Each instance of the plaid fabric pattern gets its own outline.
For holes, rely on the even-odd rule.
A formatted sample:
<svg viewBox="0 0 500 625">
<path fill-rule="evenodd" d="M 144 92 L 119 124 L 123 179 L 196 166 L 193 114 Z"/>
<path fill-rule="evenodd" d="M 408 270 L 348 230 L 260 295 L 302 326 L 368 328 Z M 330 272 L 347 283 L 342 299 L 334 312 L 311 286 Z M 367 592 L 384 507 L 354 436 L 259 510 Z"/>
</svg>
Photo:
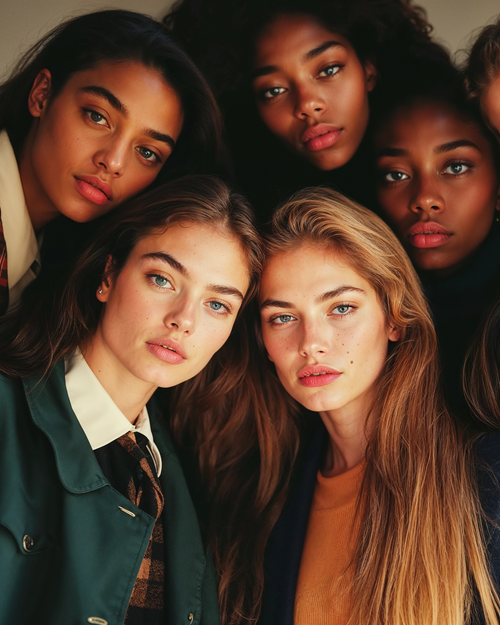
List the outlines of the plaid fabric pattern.
<svg viewBox="0 0 500 625">
<path fill-rule="evenodd" d="M 164 499 L 153 461 L 147 448 L 147 438 L 139 433 L 129 432 L 106 446 L 94 452 L 103 472 L 113 487 L 124 495 L 136 506 L 157 520 L 155 525 L 140 568 L 132 593 L 125 620 L 123 625 L 163 625 L 165 563 L 164 562 L 164 541 L 161 515 L 164 505 Z"/>
<path fill-rule="evenodd" d="M 3 315 L 7 311 L 9 300 L 8 279 L 7 272 L 7 252 L 1 219 L 1 213 L 0 215 L 0 315 Z"/>
<path fill-rule="evenodd" d="M 129 625 L 160 625 L 163 621 L 165 567 L 164 566 L 164 546 L 163 529 L 160 518 L 164 505 L 164 499 L 152 459 L 147 448 L 147 439 L 143 434 L 130 432 L 116 440 L 139 464 L 143 477 L 138 488 L 133 478 L 129 482 L 127 496 L 135 505 L 155 518 L 156 522 L 133 589 L 124 624 Z"/>
</svg>

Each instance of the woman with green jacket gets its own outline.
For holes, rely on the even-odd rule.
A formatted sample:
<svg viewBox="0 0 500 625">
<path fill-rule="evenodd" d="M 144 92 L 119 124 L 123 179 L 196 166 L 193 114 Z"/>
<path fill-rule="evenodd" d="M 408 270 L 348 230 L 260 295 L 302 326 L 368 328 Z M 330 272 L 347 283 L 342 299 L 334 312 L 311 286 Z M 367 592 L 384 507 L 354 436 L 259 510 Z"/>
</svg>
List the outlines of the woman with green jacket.
<svg viewBox="0 0 500 625">
<path fill-rule="evenodd" d="M 65 625 L 80 623 L 109 624 L 215 624 L 219 622 L 214 568 L 205 548 L 185 478 L 154 392 L 159 387 L 170 388 L 194 377 L 205 367 L 204 379 L 218 380 L 235 374 L 223 370 L 221 364 L 245 333 L 238 333 L 231 346 L 222 349 L 244 304 L 253 295 L 262 263 L 260 242 L 247 203 L 213 176 L 192 176 L 165 185 L 131 202 L 107 223 L 73 268 L 61 290 L 40 278 L 28 289 L 21 308 L 1 319 L 0 336 L 0 571 L 0 623 Z"/>
</svg>

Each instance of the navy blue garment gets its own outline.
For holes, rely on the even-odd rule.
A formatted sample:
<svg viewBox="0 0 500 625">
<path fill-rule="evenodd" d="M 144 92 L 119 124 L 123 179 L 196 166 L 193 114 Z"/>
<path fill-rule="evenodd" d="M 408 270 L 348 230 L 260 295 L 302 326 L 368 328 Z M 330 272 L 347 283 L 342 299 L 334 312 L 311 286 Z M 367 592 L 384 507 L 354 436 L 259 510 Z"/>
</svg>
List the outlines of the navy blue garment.
<svg viewBox="0 0 500 625">
<path fill-rule="evenodd" d="M 293 625 L 295 596 L 302 554 L 316 481 L 317 472 L 321 464 L 328 438 L 326 430 L 322 424 L 318 429 L 310 444 L 302 466 L 300 475 L 273 531 L 266 553 L 265 576 L 265 585 L 262 609 L 258 625 Z M 481 463 L 479 473 L 479 484 L 481 501 L 486 515 L 496 523 L 500 523 L 500 434 L 489 434 L 484 437 L 478 446 L 478 455 Z M 488 523 L 485 528 L 488 536 L 488 555 L 497 589 L 500 592 L 500 532 Z M 484 625 L 484 619 L 479 615 L 475 625 Z"/>
</svg>

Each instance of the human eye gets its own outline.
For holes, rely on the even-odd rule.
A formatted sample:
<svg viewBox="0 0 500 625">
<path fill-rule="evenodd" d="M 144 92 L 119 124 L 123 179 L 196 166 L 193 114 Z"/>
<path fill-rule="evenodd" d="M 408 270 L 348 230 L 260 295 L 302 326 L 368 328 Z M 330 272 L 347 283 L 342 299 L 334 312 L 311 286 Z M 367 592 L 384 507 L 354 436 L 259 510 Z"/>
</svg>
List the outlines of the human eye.
<svg viewBox="0 0 500 625">
<path fill-rule="evenodd" d="M 287 90 L 283 87 L 279 87 L 275 86 L 260 92 L 260 98 L 264 100 L 271 100 L 276 98 Z"/>
<path fill-rule="evenodd" d="M 462 161 L 454 161 L 446 166 L 443 173 L 451 175 L 456 176 L 466 173 L 470 168 L 471 170 L 471 165 Z"/>
<path fill-rule="evenodd" d="M 392 170 L 392 171 L 385 172 L 383 175 L 383 180 L 386 182 L 393 183 L 402 181 L 408 179 L 409 177 L 408 175 L 400 171 L 396 170 Z"/>
<path fill-rule="evenodd" d="M 342 69 L 343 65 L 339 64 L 333 64 L 326 67 L 319 72 L 319 76 L 322 77 L 330 77 L 335 75 Z"/>
<path fill-rule="evenodd" d="M 226 314 L 231 312 L 231 311 L 230 307 L 226 304 L 222 302 L 214 300 L 208 302 L 208 307 L 213 311 L 217 313 L 219 313 Z"/>
<path fill-rule="evenodd" d="M 162 290 L 172 289 L 173 286 L 169 279 L 159 274 L 147 274 L 149 279 L 151 280 L 154 286 Z"/>
<path fill-rule="evenodd" d="M 268 321 L 273 325 L 277 325 L 275 326 L 284 325 L 295 320 L 295 316 L 288 314 L 282 314 L 274 316 Z"/>
<path fill-rule="evenodd" d="M 148 148 L 143 147 L 139 147 L 137 148 L 136 148 L 140 155 L 147 161 L 153 163 L 161 163 L 162 161 L 159 155 L 154 151 Z"/>
<path fill-rule="evenodd" d="M 336 317 L 346 317 L 351 315 L 356 308 L 355 306 L 349 303 L 343 303 L 336 306 L 331 310 L 331 314 Z"/>
<path fill-rule="evenodd" d="M 102 114 L 92 109 L 84 109 L 83 110 L 89 120 L 98 125 L 103 126 L 107 126 L 108 124 L 106 117 Z"/>
</svg>

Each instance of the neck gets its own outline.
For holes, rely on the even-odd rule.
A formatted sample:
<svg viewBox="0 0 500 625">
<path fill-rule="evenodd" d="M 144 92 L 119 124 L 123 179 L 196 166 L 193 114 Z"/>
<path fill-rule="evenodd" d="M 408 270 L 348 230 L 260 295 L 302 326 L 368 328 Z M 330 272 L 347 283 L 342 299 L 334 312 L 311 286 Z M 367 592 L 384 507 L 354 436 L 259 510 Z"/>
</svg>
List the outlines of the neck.
<svg viewBox="0 0 500 625">
<path fill-rule="evenodd" d="M 370 427 L 371 417 L 366 418 L 366 412 L 361 416 L 351 413 L 339 414 L 333 411 L 319 413 L 329 433 L 329 442 L 325 461 L 322 472 L 325 477 L 332 477 L 344 473 L 357 465 L 364 460 Z"/>
<path fill-rule="evenodd" d="M 24 143 L 20 154 L 18 157 L 18 164 L 20 176 L 27 208 L 35 233 L 59 215 L 59 212 L 47 196 L 35 172 L 32 160 L 34 125 L 33 123 Z"/>
<path fill-rule="evenodd" d="M 137 378 L 120 362 L 116 358 L 113 353 L 108 350 L 102 340 L 98 330 L 95 335 L 85 346 L 81 346 L 82 353 L 87 363 L 92 371 L 118 408 L 133 425 L 137 418 L 157 387 Z"/>
</svg>

